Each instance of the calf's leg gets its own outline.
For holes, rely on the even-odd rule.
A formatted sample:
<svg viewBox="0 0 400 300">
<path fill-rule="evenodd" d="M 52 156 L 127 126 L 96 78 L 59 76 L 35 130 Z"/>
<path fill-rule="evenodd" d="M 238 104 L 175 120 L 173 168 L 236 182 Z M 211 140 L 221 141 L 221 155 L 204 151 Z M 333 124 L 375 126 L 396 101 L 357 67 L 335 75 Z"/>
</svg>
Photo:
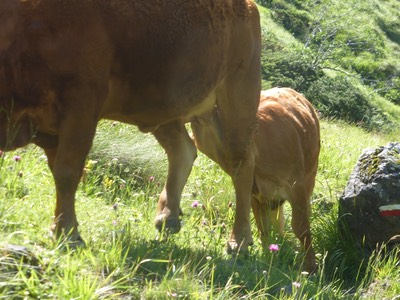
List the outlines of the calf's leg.
<svg viewBox="0 0 400 300">
<path fill-rule="evenodd" d="M 283 205 L 276 207 L 271 208 L 271 206 L 266 200 L 265 202 L 261 201 L 257 197 L 253 195 L 252 200 L 252 209 L 262 244 L 264 249 L 267 249 L 268 245 L 268 241 L 270 232 L 273 231 L 283 235 L 284 224 Z"/>
<path fill-rule="evenodd" d="M 315 257 L 315 253 L 312 246 L 312 239 L 310 227 L 310 223 L 311 207 L 309 199 L 310 197 L 310 193 L 306 187 L 301 185 L 297 186 L 293 189 L 293 193 L 291 201 L 292 211 L 292 228 L 296 236 L 300 241 L 304 249 L 305 253 L 305 270 L 311 273 L 315 272 L 317 268 Z"/>
</svg>

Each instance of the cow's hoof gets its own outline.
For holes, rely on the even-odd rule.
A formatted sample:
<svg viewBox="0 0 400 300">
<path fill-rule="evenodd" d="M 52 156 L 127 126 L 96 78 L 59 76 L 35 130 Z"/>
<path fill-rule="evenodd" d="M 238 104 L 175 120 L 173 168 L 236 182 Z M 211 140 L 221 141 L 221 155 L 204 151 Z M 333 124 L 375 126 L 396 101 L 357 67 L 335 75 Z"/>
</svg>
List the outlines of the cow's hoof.
<svg viewBox="0 0 400 300">
<path fill-rule="evenodd" d="M 61 233 L 56 231 L 56 228 L 54 224 L 51 227 L 51 228 L 49 233 L 51 238 L 59 245 L 63 248 L 68 248 L 73 250 L 75 249 L 82 248 L 86 247 L 86 244 L 80 235 L 77 230 L 73 233 L 66 235 L 62 232 Z"/>
<path fill-rule="evenodd" d="M 160 216 L 157 216 L 155 224 L 157 229 L 159 232 L 163 232 L 169 234 L 174 234 L 179 232 L 181 228 L 181 222 L 179 218 L 167 219 L 165 220 L 163 215 L 158 215 Z"/>
<path fill-rule="evenodd" d="M 76 239 L 72 240 L 68 239 L 66 239 L 65 243 L 68 248 L 73 250 L 81 248 L 85 248 L 86 247 L 86 243 L 85 242 L 81 237 L 80 234 Z"/>
<path fill-rule="evenodd" d="M 87 247 L 86 246 L 86 244 L 83 239 L 79 236 L 75 239 L 67 238 L 68 237 L 61 238 L 56 241 L 56 242 L 60 248 L 61 249 L 75 250 L 83 248 Z"/>
</svg>

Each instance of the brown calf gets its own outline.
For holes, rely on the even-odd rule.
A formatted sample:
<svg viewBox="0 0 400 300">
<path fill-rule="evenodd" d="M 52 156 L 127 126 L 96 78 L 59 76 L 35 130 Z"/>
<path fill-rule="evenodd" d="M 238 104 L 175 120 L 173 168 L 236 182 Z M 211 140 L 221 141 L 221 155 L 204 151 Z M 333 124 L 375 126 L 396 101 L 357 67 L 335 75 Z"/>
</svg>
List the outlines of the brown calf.
<svg viewBox="0 0 400 300">
<path fill-rule="evenodd" d="M 252 207 L 258 229 L 262 240 L 266 243 L 271 227 L 282 234 L 284 222 L 283 201 L 288 200 L 292 208 L 292 229 L 306 251 L 306 270 L 312 272 L 316 269 L 315 256 L 311 242 L 311 236 L 309 219 L 311 210 L 310 199 L 314 186 L 320 148 L 320 138 L 319 123 L 317 115 L 311 104 L 302 95 L 291 89 L 285 88 L 274 88 L 261 93 L 258 115 L 258 130 L 255 137 L 256 165 L 253 190 Z"/>
</svg>

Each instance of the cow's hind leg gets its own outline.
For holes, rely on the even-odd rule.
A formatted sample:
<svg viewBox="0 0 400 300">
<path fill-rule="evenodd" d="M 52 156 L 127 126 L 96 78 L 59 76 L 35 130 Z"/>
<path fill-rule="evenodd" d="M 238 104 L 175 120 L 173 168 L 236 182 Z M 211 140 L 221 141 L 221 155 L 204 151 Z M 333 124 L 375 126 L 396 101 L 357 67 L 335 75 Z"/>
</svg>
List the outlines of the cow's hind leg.
<svg viewBox="0 0 400 300">
<path fill-rule="evenodd" d="M 179 217 L 181 213 L 180 204 L 182 191 L 192 168 L 193 163 L 197 155 L 197 151 L 185 128 L 184 124 L 176 122 L 168 124 L 162 126 L 153 133 L 160 144 L 166 151 L 168 158 L 168 175 L 167 180 L 158 202 L 157 214 L 155 222 L 156 227 L 161 232 L 164 228 L 167 232 L 174 233 L 179 232 L 181 226 Z"/>
</svg>

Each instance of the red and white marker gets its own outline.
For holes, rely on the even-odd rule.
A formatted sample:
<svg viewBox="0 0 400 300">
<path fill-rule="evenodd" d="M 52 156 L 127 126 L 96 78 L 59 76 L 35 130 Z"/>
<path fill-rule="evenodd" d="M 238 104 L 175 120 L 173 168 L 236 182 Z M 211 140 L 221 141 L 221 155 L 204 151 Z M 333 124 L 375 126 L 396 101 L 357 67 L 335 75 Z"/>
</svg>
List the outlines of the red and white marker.
<svg viewBox="0 0 400 300">
<path fill-rule="evenodd" d="M 392 204 L 394 205 L 389 205 L 381 206 L 379 207 L 380 213 L 380 215 L 384 217 L 391 216 L 400 216 L 400 204 Z"/>
</svg>

